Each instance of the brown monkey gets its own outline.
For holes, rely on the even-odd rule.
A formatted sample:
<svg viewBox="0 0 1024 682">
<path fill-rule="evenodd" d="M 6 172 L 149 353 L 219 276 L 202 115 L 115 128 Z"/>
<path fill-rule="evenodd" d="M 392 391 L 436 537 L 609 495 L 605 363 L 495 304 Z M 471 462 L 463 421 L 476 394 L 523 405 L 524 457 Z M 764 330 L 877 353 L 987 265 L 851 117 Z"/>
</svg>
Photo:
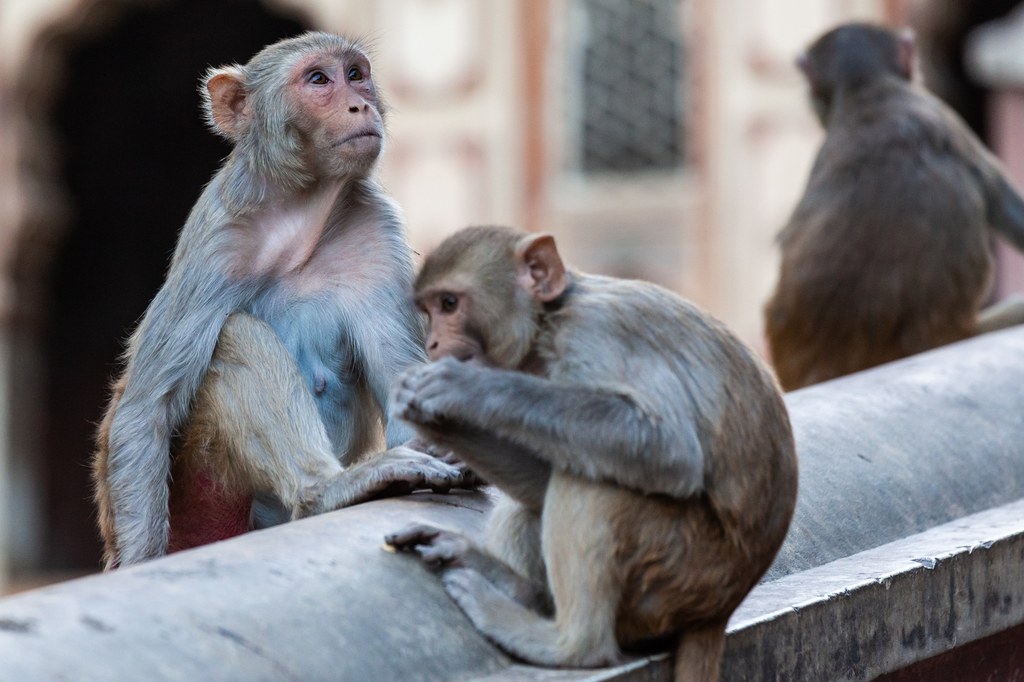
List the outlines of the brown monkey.
<svg viewBox="0 0 1024 682">
<path fill-rule="evenodd" d="M 850 24 L 834 29 L 818 39 L 798 61 L 809 83 L 812 104 L 827 132 L 804 194 L 779 237 L 782 259 L 778 285 L 766 308 L 766 331 L 772 359 L 783 387 L 788 390 L 840 376 L 990 330 L 1024 322 L 1024 306 L 1019 302 L 978 317 L 993 274 L 986 227 L 996 228 L 1018 247 L 1024 247 L 1024 203 L 992 156 L 948 107 L 912 83 L 913 37 L 866 24 Z"/>
<path fill-rule="evenodd" d="M 204 110 L 213 129 L 234 143 L 233 150 L 200 197 L 184 225 L 166 280 L 129 341 L 125 367 L 99 431 L 94 476 L 107 567 L 131 564 L 178 549 L 236 534 L 248 528 L 253 497 L 271 501 L 253 515 L 297 517 L 351 504 L 386 491 L 427 487 L 443 490 L 462 481 L 462 471 L 401 444 L 413 434 L 407 426 L 386 419 L 389 388 L 400 370 L 423 359 L 422 326 L 407 298 L 413 275 L 411 255 L 397 208 L 371 177 L 384 135 L 382 107 L 365 53 L 355 43 L 327 33 L 310 33 L 266 47 L 247 64 L 210 70 L 204 81 Z M 382 438 L 391 449 L 377 457 L 363 458 Z"/>
<path fill-rule="evenodd" d="M 470 228 L 449 238 L 426 260 L 416 282 L 415 301 L 429 317 L 428 355 L 437 362 L 406 371 L 392 401 L 393 410 L 425 439 L 450 450 L 503 492 L 490 520 L 486 552 L 459 535 L 427 526 L 412 526 L 385 538 L 392 547 L 417 552 L 425 562 L 440 569 L 448 592 L 483 634 L 507 651 L 531 663 L 552 666 L 598 666 L 623 661 L 620 647 L 631 650 L 679 637 L 676 668 L 679 680 L 716 680 L 729 615 L 768 568 L 787 531 L 795 503 L 797 466 L 788 416 L 778 388 L 766 367 L 720 324 L 676 296 L 652 284 L 593 276 L 565 269 L 551 237 L 498 228 Z"/>
</svg>

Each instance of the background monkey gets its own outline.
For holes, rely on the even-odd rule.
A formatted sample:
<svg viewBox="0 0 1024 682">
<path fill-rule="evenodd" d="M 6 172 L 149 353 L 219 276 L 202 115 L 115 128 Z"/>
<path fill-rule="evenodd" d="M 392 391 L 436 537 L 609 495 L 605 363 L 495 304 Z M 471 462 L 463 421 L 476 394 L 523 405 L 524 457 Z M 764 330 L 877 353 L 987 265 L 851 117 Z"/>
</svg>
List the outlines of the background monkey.
<svg viewBox="0 0 1024 682">
<path fill-rule="evenodd" d="M 803 195 L 778 239 L 783 259 L 777 288 L 766 307 L 766 330 L 772 359 L 783 387 L 788 390 L 840 376 L 990 330 L 1024 322 L 1024 305 L 1019 301 L 978 315 L 993 277 L 986 227 L 997 229 L 1019 248 L 1024 248 L 1024 203 L 992 156 L 949 108 L 912 83 L 913 37 L 866 24 L 848 24 L 832 30 L 814 42 L 798 62 L 809 84 L 812 104 L 827 132 Z"/>
<path fill-rule="evenodd" d="M 277 501 L 286 516 L 300 516 L 350 504 L 388 490 L 427 487 L 443 490 L 462 481 L 461 470 L 400 445 L 412 432 L 393 420 L 381 434 L 391 382 L 400 370 L 422 360 L 422 326 L 406 300 L 413 275 L 411 257 L 398 211 L 370 177 L 383 142 L 383 111 L 366 56 L 358 45 L 327 33 L 310 33 L 266 47 L 247 64 L 211 70 L 204 81 L 204 108 L 213 129 L 234 143 L 233 150 L 200 197 L 184 225 L 166 280 L 130 339 L 124 368 L 99 431 L 94 476 L 107 567 L 135 563 L 164 553 L 245 531 L 254 494 Z M 379 457 L 359 459 L 382 439 L 391 449 Z"/>
<path fill-rule="evenodd" d="M 431 319 L 427 351 L 434 363 L 407 371 L 396 391 L 392 409 L 425 439 L 449 449 L 506 495 L 498 501 L 488 528 L 488 552 L 459 535 L 420 524 L 386 537 L 395 548 L 417 552 L 427 563 L 440 568 L 447 591 L 486 636 L 507 651 L 531 663 L 552 666 L 598 666 L 622 661 L 621 647 L 632 648 L 678 636 L 677 679 L 716 680 L 729 615 L 767 569 L 786 534 L 796 501 L 797 467 L 788 415 L 771 373 L 723 326 L 658 286 L 566 271 L 551 237 L 499 228 L 469 228 L 449 238 L 426 260 L 416 282 L 415 300 Z"/>
</svg>

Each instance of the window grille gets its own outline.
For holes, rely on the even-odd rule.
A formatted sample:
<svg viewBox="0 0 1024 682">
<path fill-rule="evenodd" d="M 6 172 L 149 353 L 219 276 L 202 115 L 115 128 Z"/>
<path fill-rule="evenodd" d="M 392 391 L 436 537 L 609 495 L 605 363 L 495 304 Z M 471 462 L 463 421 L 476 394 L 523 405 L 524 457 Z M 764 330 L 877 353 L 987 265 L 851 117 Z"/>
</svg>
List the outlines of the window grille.
<svg viewBox="0 0 1024 682">
<path fill-rule="evenodd" d="M 575 64 L 570 64 L 570 77 L 577 91 L 570 114 L 570 140 L 575 139 L 576 151 L 570 154 L 579 170 L 586 174 L 668 171 L 679 168 L 685 161 L 683 102 L 682 98 L 683 52 L 679 0 L 575 0 L 569 25 L 570 45 L 575 45 Z"/>
</svg>

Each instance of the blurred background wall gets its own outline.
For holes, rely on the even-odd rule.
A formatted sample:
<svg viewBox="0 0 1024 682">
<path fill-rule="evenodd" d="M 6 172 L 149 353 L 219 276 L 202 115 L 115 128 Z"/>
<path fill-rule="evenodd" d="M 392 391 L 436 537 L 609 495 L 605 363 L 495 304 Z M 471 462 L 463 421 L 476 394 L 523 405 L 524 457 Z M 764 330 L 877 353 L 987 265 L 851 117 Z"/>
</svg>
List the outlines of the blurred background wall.
<svg viewBox="0 0 1024 682">
<path fill-rule="evenodd" d="M 375 75 L 391 106 L 382 180 L 404 209 L 414 247 L 422 252 L 466 224 L 502 223 L 555 233 L 568 259 L 583 269 L 653 280 L 696 300 L 761 350 L 761 308 L 772 287 L 777 264 L 773 240 L 804 184 L 821 133 L 810 113 L 793 58 L 811 39 L 838 22 L 859 19 L 916 27 L 928 81 L 988 140 L 1024 122 L 1020 108 L 994 106 L 989 91 L 966 75 L 961 54 L 972 28 L 1010 12 L 1018 1 L 922 0 L 146 0 L 0 0 L 0 591 L 97 569 L 100 554 L 87 471 L 92 439 L 121 344 L 159 285 L 178 230 L 200 190 L 229 149 L 201 124 L 196 86 L 206 66 L 246 60 L 265 44 L 311 27 L 363 38 L 375 54 Z M 999 282 L 1003 290 L 1024 287 L 1012 261 Z"/>
</svg>

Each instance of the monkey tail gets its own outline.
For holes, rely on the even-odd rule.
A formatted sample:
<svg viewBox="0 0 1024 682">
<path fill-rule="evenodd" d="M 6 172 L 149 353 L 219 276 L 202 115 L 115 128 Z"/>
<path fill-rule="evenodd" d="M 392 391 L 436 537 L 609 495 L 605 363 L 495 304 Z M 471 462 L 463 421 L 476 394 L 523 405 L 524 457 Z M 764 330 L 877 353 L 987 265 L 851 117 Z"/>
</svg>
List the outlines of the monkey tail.
<svg viewBox="0 0 1024 682">
<path fill-rule="evenodd" d="M 683 632 L 675 649 L 674 678 L 675 682 L 718 682 L 720 666 L 725 642 L 725 624 L 712 624 Z"/>
</svg>

